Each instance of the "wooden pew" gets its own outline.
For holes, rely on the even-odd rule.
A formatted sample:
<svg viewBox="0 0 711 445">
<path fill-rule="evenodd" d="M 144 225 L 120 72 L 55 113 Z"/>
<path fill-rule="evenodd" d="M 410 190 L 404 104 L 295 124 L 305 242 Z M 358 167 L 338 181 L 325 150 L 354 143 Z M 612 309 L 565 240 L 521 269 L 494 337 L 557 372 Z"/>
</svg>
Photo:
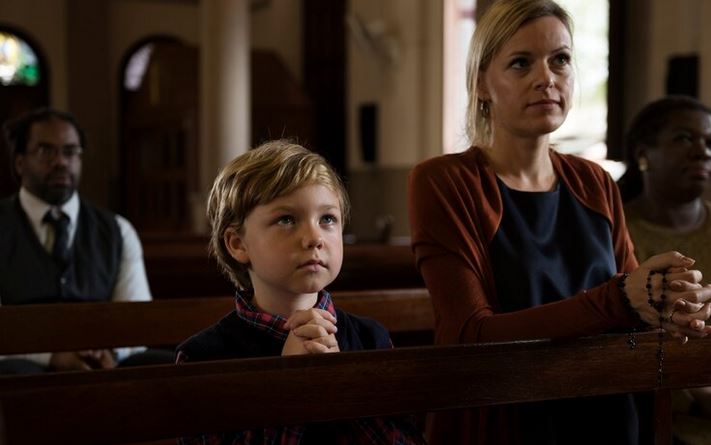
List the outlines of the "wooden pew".
<svg viewBox="0 0 711 445">
<path fill-rule="evenodd" d="M 637 346 L 631 350 L 627 335 L 610 335 L 566 341 L 530 341 L 510 343 L 411 348 L 318 355 L 237 360 L 37 376 L 0 378 L 0 404 L 4 413 L 8 445 L 47 443 L 106 444 L 159 439 L 210 431 L 219 432 L 271 425 L 293 424 L 368 416 L 401 414 L 563 398 L 655 390 L 664 396 L 670 389 L 711 385 L 711 339 L 691 340 L 685 347 L 667 337 L 665 344 L 664 378 L 661 386 L 657 387 L 657 334 L 637 334 Z M 664 445 L 671 443 L 668 411 L 654 426 L 657 444 Z"/>
<path fill-rule="evenodd" d="M 149 282 L 156 299 L 193 297 L 197 295 L 206 296 L 219 296 L 231 294 L 234 286 L 220 271 L 216 261 L 208 256 L 208 237 L 193 235 L 173 236 L 154 234 L 142 236 L 145 266 Z M 369 244 L 344 245 L 344 261 L 340 274 L 328 288 L 335 291 L 352 290 L 387 289 L 424 287 L 424 282 L 414 266 L 414 258 L 409 245 Z"/>
<path fill-rule="evenodd" d="M 126 346 L 175 346 L 193 334 L 209 326 L 233 309 L 233 297 L 214 297 L 206 298 L 156 300 L 149 302 L 75 303 L 46 305 L 0 306 L 0 354 L 8 354 L 106 348 Z M 404 289 L 396 290 L 341 292 L 334 293 L 334 300 L 337 306 L 347 311 L 372 317 L 380 321 L 390 330 L 394 338 L 413 335 L 431 339 L 431 334 L 434 324 L 431 305 L 427 289 Z M 27 325 L 41 328 L 27 331 Z"/>
</svg>

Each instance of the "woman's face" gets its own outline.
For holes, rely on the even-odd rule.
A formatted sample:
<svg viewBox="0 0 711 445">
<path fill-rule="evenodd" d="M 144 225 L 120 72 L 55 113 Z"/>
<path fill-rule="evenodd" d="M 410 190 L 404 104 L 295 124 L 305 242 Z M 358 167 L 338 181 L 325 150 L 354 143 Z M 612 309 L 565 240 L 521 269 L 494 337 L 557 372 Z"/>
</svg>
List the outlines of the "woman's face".
<svg viewBox="0 0 711 445">
<path fill-rule="evenodd" d="M 574 75 L 571 63 L 572 55 L 572 43 L 570 34 L 564 24 L 557 17 L 547 16 L 532 21 L 524 25 L 504 44 L 499 52 L 495 54 L 479 81 L 479 94 L 481 99 L 489 101 L 493 139 L 504 135 L 527 138 L 539 137 L 555 130 L 563 123 L 569 110 L 573 87 Z"/>
<path fill-rule="evenodd" d="M 711 176 L 711 114 L 698 110 L 686 110 L 672 113 L 657 135 L 655 146 L 643 148 L 637 157 L 643 156 L 647 159 L 646 184 L 681 202 L 687 201 L 697 198 L 703 194 L 705 186 Z"/>
</svg>

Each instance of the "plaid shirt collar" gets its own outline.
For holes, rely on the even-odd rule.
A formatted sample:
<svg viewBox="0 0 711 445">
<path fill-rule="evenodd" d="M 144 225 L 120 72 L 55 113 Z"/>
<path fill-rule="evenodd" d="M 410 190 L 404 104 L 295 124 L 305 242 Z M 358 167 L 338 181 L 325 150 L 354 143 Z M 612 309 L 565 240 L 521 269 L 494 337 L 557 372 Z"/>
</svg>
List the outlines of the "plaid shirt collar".
<svg viewBox="0 0 711 445">
<path fill-rule="evenodd" d="M 260 311 L 252 304 L 253 294 L 253 290 L 237 290 L 235 300 L 237 316 L 254 327 L 268 333 L 277 339 L 285 341 L 290 331 L 284 327 L 287 319 L 281 316 Z M 330 293 L 325 290 L 319 291 L 317 302 L 314 306 L 314 308 L 326 310 L 336 318 L 336 311 Z"/>
</svg>

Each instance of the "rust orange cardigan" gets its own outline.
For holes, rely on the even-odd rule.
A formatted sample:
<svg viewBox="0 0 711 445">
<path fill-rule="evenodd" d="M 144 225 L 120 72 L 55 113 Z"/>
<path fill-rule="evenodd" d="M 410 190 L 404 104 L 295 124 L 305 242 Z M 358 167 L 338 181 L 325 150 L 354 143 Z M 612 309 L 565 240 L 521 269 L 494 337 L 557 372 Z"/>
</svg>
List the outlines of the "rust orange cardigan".
<svg viewBox="0 0 711 445">
<path fill-rule="evenodd" d="M 583 290 L 567 299 L 510 313 L 501 313 L 490 262 L 489 247 L 501 221 L 503 208 L 495 174 L 481 149 L 474 147 L 463 153 L 436 157 L 417 165 L 409 176 L 409 210 L 412 244 L 417 266 L 432 297 L 436 321 L 435 342 L 441 344 L 506 341 L 545 338 L 560 338 L 593 335 L 613 329 L 633 327 L 638 323 L 625 305 L 615 277 L 592 289 Z M 619 192 L 611 177 L 598 165 L 577 157 L 550 151 L 550 156 L 557 176 L 583 205 L 602 215 L 609 221 L 618 272 L 629 272 L 638 266 L 626 227 Z M 487 409 L 440 413 L 435 416 L 430 426 L 431 443 L 513 443 L 507 430 L 516 428 L 506 414 L 506 406 Z"/>
</svg>

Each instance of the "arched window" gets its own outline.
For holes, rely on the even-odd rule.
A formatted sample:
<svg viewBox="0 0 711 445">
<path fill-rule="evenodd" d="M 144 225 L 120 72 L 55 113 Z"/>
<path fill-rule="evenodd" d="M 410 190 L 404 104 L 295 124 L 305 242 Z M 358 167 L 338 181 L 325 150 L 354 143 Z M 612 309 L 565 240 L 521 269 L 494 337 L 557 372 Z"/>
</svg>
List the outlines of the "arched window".
<svg viewBox="0 0 711 445">
<path fill-rule="evenodd" d="M 14 118 L 37 107 L 49 105 L 49 88 L 48 69 L 44 54 L 28 35 L 16 29 L 0 24 L 0 126 L 9 119 Z M 13 166 L 10 150 L 5 145 L 4 138 L 0 138 L 0 198 L 7 196 L 15 192 L 19 186 L 16 181 L 13 172 Z"/>
<path fill-rule="evenodd" d="M 122 210 L 140 231 L 182 231 L 190 228 L 189 198 L 197 189 L 198 165 L 198 74 L 199 56 L 198 49 L 171 36 L 152 36 L 137 42 L 125 53 L 120 68 L 120 129 L 122 184 Z"/>
</svg>

